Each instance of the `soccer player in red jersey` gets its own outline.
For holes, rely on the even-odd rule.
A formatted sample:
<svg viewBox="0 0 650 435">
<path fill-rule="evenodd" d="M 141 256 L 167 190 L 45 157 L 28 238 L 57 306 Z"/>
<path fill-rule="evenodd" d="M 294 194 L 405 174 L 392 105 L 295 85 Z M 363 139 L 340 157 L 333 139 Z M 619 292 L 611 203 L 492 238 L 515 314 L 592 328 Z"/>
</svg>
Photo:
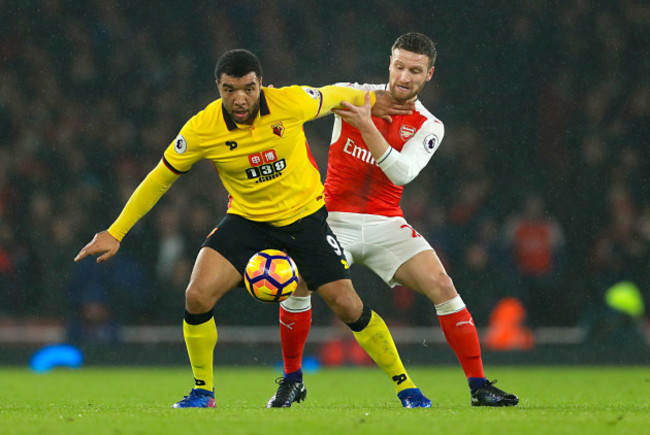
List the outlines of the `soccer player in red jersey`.
<svg viewBox="0 0 650 435">
<path fill-rule="evenodd" d="M 411 182 L 426 165 L 440 145 L 444 135 L 444 124 L 428 111 L 416 97 L 432 77 L 436 55 L 435 44 L 427 37 L 419 33 L 408 33 L 399 37 L 393 45 L 390 59 L 388 84 L 347 85 L 364 91 L 387 90 L 396 100 L 415 103 L 411 115 L 392 116 L 392 122 L 372 116 L 368 93 L 365 105 L 359 107 L 343 102 L 343 108 L 332 110 L 336 115 L 329 153 L 325 192 L 326 205 L 329 213 L 328 222 L 344 250 L 349 265 L 355 262 L 365 264 L 391 286 L 401 284 L 423 294 L 432 301 L 447 342 L 454 351 L 468 380 L 472 406 L 515 406 L 518 402 L 518 397 L 498 389 L 485 377 L 478 336 L 472 317 L 431 245 L 406 221 L 399 204 L 405 184 Z M 311 322 L 311 304 L 310 293 L 303 284 L 294 295 L 280 304 L 280 323 L 285 374 L 276 393 L 266 407 L 289 407 L 305 388 L 302 378 L 301 359 Z"/>
</svg>

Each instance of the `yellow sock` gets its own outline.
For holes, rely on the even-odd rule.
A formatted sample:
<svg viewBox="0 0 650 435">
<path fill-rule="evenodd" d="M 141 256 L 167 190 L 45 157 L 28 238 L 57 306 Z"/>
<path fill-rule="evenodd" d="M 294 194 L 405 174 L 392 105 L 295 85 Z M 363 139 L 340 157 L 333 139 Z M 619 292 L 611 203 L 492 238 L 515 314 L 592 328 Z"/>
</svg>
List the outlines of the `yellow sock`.
<svg viewBox="0 0 650 435">
<path fill-rule="evenodd" d="M 358 332 L 352 332 L 361 346 L 371 357 L 375 362 L 393 381 L 397 393 L 409 388 L 417 388 L 411 380 L 406 371 L 402 363 L 391 335 L 384 321 L 378 314 L 373 311 L 371 317 L 369 324 L 362 330 Z"/>
<path fill-rule="evenodd" d="M 217 340 L 217 331 L 215 322 L 213 316 L 207 322 L 196 325 L 189 324 L 183 320 L 183 331 L 186 345 L 195 381 L 195 388 L 205 389 L 211 391 L 213 390 L 213 360 L 214 350 Z"/>
</svg>

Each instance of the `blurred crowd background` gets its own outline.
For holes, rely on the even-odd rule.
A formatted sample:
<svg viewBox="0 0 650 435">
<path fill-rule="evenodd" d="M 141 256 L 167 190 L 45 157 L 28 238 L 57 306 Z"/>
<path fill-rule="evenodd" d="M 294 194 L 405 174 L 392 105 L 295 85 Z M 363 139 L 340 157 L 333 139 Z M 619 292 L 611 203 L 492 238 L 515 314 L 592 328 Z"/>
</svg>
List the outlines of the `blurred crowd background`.
<svg viewBox="0 0 650 435">
<path fill-rule="evenodd" d="M 418 30 L 436 40 L 439 53 L 434 76 L 420 99 L 447 126 L 442 146 L 422 174 L 404 190 L 403 208 L 410 223 L 434 245 L 479 326 L 486 326 L 498 302 L 513 296 L 525 307 L 527 326 L 585 326 L 596 339 L 618 340 L 620 331 L 644 329 L 650 290 L 650 156 L 648 149 L 650 101 L 649 4 L 639 0 L 597 1 L 437 2 L 421 1 L 206 1 L 128 2 L 96 0 L 85 1 L 0 1 L 0 323 L 61 322 L 70 325 L 71 337 L 114 337 L 120 325 L 179 324 L 183 311 L 183 294 L 199 245 L 225 212 L 227 196 L 210 162 L 198 163 L 127 236 L 118 255 L 108 263 L 72 262 L 76 253 L 93 235 L 111 224 L 140 180 L 154 167 L 185 121 L 217 97 L 212 70 L 219 55 L 230 48 L 248 48 L 262 59 L 264 84 L 321 86 L 341 81 L 386 82 L 391 43 L 402 33 Z M 422 326 L 438 324 L 432 306 L 405 288 L 388 289 L 380 280 L 355 266 L 355 283 L 364 299 L 391 324 Z M 219 324 L 276 324 L 277 308 L 256 303 L 242 290 L 234 290 L 217 309 Z M 324 176 L 332 117 L 307 124 L 307 137 Z M 328 325 L 333 318 L 322 302 L 315 297 L 314 325 Z M 621 303 L 606 302 L 607 291 L 622 281 L 627 289 Z"/>
</svg>

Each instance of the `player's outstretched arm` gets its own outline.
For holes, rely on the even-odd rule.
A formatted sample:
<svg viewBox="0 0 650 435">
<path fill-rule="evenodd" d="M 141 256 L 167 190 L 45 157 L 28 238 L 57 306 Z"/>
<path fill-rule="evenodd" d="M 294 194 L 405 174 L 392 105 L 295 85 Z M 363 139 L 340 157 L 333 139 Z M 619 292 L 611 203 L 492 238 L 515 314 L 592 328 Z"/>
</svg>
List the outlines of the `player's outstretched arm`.
<svg viewBox="0 0 650 435">
<path fill-rule="evenodd" d="M 318 89 L 322 96 L 322 106 L 317 117 L 321 117 L 330 113 L 333 108 L 342 108 L 342 102 L 344 101 L 356 106 L 360 106 L 364 105 L 364 98 L 366 91 L 346 86 L 329 85 Z M 392 121 L 389 115 L 411 114 L 414 107 L 414 102 L 401 102 L 393 99 L 389 92 L 380 90 L 370 92 L 370 105 L 373 109 L 373 115 L 383 118 L 390 122 Z"/>
<path fill-rule="evenodd" d="M 371 118 L 372 111 L 371 94 L 369 91 L 365 91 L 364 99 L 362 105 L 357 105 L 346 101 L 342 101 L 340 107 L 331 109 L 333 113 L 339 116 L 350 125 L 362 131 L 366 129 L 370 128 L 374 125 Z"/>
<path fill-rule="evenodd" d="M 100 255 L 96 262 L 102 262 L 112 257 L 118 250 L 122 239 L 135 223 L 152 208 L 179 176 L 171 172 L 161 161 L 143 180 L 133 193 L 116 221 L 105 231 L 96 234 L 92 241 L 83 248 L 75 258 L 76 262 L 90 255 Z"/>
<path fill-rule="evenodd" d="M 388 91 L 382 90 L 375 90 L 374 93 L 376 97 L 375 103 L 372 107 L 372 115 L 383 119 L 390 123 L 392 123 L 391 115 L 411 115 L 415 107 L 415 101 L 399 101 L 394 99 Z"/>
<path fill-rule="evenodd" d="M 359 106 L 364 104 L 364 97 L 365 91 L 349 87 L 332 85 L 317 88 L 322 97 L 321 106 L 317 115 L 316 118 L 322 117 L 332 113 L 332 109 L 337 108 L 342 108 L 341 102 L 346 101 L 350 103 L 350 104 Z M 375 103 L 375 96 L 373 92 L 372 96 L 371 105 Z"/>
<path fill-rule="evenodd" d="M 100 263 L 107 260 L 116 254 L 120 247 L 121 243 L 107 231 L 103 231 L 96 234 L 92 240 L 87 245 L 82 248 L 74 259 L 75 262 L 77 262 L 85 258 L 85 257 L 99 255 L 96 261 Z"/>
<path fill-rule="evenodd" d="M 340 117 L 346 122 L 360 131 L 367 147 L 377 162 L 386 152 L 390 147 L 388 143 L 383 137 L 373 122 L 371 116 L 372 109 L 371 104 L 370 93 L 366 92 L 363 105 L 359 106 L 343 101 L 341 104 L 342 108 L 336 108 L 331 111 Z"/>
</svg>

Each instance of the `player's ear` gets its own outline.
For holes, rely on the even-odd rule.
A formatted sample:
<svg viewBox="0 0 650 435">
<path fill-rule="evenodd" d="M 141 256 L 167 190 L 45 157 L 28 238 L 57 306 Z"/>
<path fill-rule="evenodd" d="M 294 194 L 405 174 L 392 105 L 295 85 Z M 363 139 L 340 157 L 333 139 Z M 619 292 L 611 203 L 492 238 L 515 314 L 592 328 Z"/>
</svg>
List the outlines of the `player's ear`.
<svg viewBox="0 0 650 435">
<path fill-rule="evenodd" d="M 434 72 L 435 68 L 433 65 L 429 70 L 427 76 L 426 81 L 432 80 L 431 79 Z"/>
<path fill-rule="evenodd" d="M 220 86 L 219 88 L 220 83 L 218 79 L 215 79 L 215 82 L 217 90 L 218 95 L 219 97 L 223 96 L 221 94 Z"/>
</svg>

